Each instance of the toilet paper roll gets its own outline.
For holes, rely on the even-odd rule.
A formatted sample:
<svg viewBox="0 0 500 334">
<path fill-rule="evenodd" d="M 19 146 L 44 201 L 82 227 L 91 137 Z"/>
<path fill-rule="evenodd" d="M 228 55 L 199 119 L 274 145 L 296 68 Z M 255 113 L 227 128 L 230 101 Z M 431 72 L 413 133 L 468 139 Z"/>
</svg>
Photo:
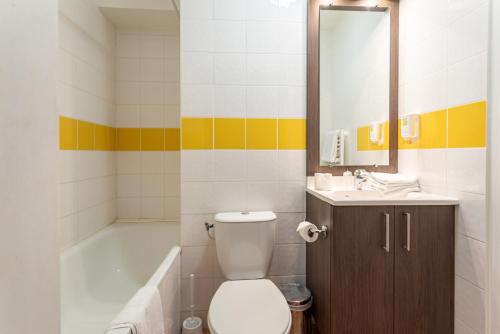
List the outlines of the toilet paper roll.
<svg viewBox="0 0 500 334">
<path fill-rule="evenodd" d="M 318 233 L 314 233 L 312 232 L 317 231 L 317 227 L 313 224 L 309 222 L 305 221 L 304 221 L 299 224 L 297 231 L 302 238 L 307 242 L 311 243 L 316 241 L 318 238 Z"/>
</svg>

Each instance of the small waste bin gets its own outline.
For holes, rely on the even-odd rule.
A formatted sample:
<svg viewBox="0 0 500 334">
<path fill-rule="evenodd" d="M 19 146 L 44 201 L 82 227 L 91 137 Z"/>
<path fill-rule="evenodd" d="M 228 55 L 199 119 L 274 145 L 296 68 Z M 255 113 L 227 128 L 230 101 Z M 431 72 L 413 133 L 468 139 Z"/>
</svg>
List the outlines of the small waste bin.
<svg viewBox="0 0 500 334">
<path fill-rule="evenodd" d="M 298 283 L 287 283 L 277 285 L 285 297 L 291 310 L 292 318 L 292 322 L 290 334 L 310 334 L 311 330 L 311 323 L 310 308 L 312 304 L 312 298 L 310 290 Z"/>
</svg>

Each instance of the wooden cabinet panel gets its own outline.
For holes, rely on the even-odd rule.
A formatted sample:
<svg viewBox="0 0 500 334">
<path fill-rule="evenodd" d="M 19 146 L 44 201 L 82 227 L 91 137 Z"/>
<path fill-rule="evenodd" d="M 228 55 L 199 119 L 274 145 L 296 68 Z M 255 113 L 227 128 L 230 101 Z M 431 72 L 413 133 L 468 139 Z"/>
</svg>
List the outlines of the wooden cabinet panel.
<svg viewBox="0 0 500 334">
<path fill-rule="evenodd" d="M 454 248 L 455 206 L 333 207 L 308 193 L 307 198 L 307 219 L 318 226 L 325 225 L 329 228 L 329 237 L 307 245 L 307 285 L 311 290 L 314 298 L 313 311 L 319 334 L 454 334 Z M 389 214 L 389 224 L 387 230 L 385 214 Z M 387 240 L 389 253 L 385 248 Z"/>
<path fill-rule="evenodd" d="M 332 334 L 384 334 L 393 333 L 394 287 L 394 206 L 387 207 L 333 207 L 333 228 L 329 237 L 332 247 L 331 274 Z M 389 253 L 383 248 L 386 244 L 386 228 L 389 228 Z M 387 227 L 385 214 L 389 215 L 389 224 Z"/>
<path fill-rule="evenodd" d="M 313 297 L 313 301 L 312 312 L 316 321 L 315 330 L 322 334 L 327 334 L 331 333 L 330 314 L 331 309 L 330 290 L 330 235 L 327 239 L 319 238 L 316 242 L 307 244 L 306 251 L 306 267 L 307 273 L 306 284 L 311 290 Z M 308 193 L 307 198 L 307 215 L 306 220 L 314 224 L 319 227 L 322 225 L 328 226 L 329 235 L 332 227 L 331 220 L 332 207 L 327 203 L 318 199 Z"/>
<path fill-rule="evenodd" d="M 452 334 L 454 325 L 454 207 L 448 206 L 413 206 L 409 207 L 396 207 L 395 297 L 395 334 Z M 409 215 L 410 232 L 408 235 L 407 222 L 407 215 Z M 407 251 L 408 239 L 410 247 Z"/>
</svg>

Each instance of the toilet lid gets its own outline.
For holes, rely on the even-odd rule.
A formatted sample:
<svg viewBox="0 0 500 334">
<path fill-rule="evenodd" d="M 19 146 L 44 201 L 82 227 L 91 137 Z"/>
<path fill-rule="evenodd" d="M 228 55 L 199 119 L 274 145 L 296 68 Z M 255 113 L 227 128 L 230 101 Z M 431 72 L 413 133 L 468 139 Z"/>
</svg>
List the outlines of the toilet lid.
<svg viewBox="0 0 500 334">
<path fill-rule="evenodd" d="M 223 283 L 216 292 L 209 307 L 208 318 L 210 329 L 214 334 L 283 334 L 288 332 L 291 320 L 290 310 L 285 298 L 278 288 L 271 281 L 264 279 L 250 280 L 228 281 Z"/>
</svg>

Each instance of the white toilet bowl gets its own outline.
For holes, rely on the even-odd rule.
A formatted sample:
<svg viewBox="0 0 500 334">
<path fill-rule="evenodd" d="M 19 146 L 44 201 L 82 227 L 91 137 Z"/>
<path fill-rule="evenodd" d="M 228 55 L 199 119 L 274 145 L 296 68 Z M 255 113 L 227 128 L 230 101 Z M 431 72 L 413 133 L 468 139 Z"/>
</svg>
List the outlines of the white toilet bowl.
<svg viewBox="0 0 500 334">
<path fill-rule="evenodd" d="M 208 323 L 211 334 L 288 334 L 291 326 L 291 315 L 289 307 L 283 295 L 273 282 L 266 279 L 258 279 L 254 280 L 240 280 L 224 282 L 219 288 L 212 299 L 209 309 L 208 316 Z"/>
<path fill-rule="evenodd" d="M 212 334 L 289 334 L 291 325 L 291 313 L 285 297 L 272 281 L 264 279 L 270 266 L 274 247 L 276 216 L 272 211 L 262 212 L 240 212 L 220 213 L 215 216 L 215 236 L 218 261 L 225 276 L 229 281 L 222 284 L 216 292 L 210 304 L 208 315 L 208 325 Z"/>
</svg>

